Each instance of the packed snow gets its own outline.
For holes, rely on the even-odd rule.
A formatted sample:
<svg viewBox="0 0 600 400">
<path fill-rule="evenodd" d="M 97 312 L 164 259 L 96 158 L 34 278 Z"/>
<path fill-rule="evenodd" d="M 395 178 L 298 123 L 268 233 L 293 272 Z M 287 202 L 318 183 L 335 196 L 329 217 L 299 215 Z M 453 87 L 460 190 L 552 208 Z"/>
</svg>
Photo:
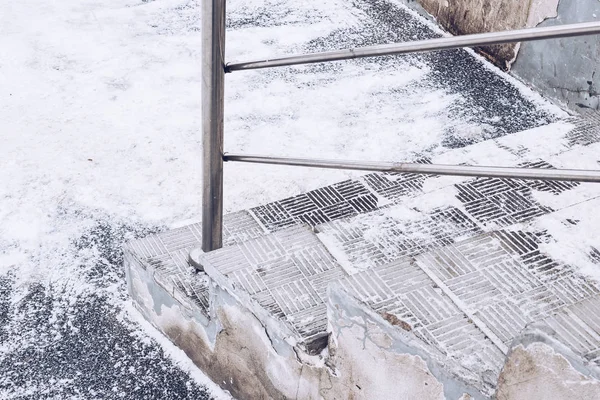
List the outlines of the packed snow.
<svg viewBox="0 0 600 400">
<path fill-rule="evenodd" d="M 228 398 L 132 310 L 123 281 L 121 246 L 125 240 L 162 229 L 180 221 L 199 219 L 201 195 L 200 0 L 64 0 L 58 1 L 25 0 L 0 4 L 0 333 L 0 398 Z M 226 77 L 226 151 L 290 156 L 374 160 L 410 160 L 548 123 L 563 116 L 562 112 L 468 52 L 448 52 L 441 55 L 395 57 L 231 74 Z M 395 2 L 323 0 L 298 2 L 287 0 L 229 0 L 227 58 L 233 61 L 434 36 L 440 33 Z M 354 176 L 359 173 L 241 165 L 225 167 L 225 209 L 229 212 L 283 198 Z"/>
</svg>

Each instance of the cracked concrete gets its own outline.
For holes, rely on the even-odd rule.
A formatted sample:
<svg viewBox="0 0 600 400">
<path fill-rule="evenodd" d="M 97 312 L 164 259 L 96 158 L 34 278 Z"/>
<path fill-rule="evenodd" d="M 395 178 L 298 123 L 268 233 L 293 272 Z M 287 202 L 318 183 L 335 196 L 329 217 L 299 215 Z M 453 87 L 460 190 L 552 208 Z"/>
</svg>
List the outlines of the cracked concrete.
<svg viewBox="0 0 600 400">
<path fill-rule="evenodd" d="M 126 269 L 130 291 L 135 304 L 145 317 L 162 332 L 214 381 L 240 399 L 278 399 L 291 398 L 314 399 L 320 398 L 318 392 L 318 382 L 321 374 L 327 374 L 327 369 L 315 367 L 299 361 L 292 347 L 280 338 L 275 337 L 276 333 L 262 322 L 260 318 L 241 305 L 235 297 L 216 285 L 211 285 L 210 318 L 206 318 L 195 303 L 177 301 L 157 280 L 151 266 L 144 268 L 137 264 L 126 262 Z"/>
<path fill-rule="evenodd" d="M 330 362 L 338 367 L 338 377 L 332 389 L 340 395 L 333 398 L 375 399 L 380 398 L 458 399 L 462 398 L 483 399 L 489 396 L 465 384 L 463 380 L 464 376 L 452 376 L 444 364 L 447 360 L 411 333 L 391 324 L 382 317 L 347 293 L 338 284 L 329 287 L 328 317 L 330 334 L 329 351 Z"/>
<path fill-rule="evenodd" d="M 528 327 L 512 344 L 499 379 L 492 382 L 483 374 L 475 373 L 422 340 L 400 320 L 381 315 L 351 295 L 339 284 L 330 285 L 327 291 L 328 346 L 318 355 L 309 355 L 288 333 L 284 324 L 261 312 L 242 291 L 199 274 L 190 279 L 210 279 L 208 313 L 190 298 L 183 295 L 177 287 L 165 287 L 165 280 L 153 266 L 131 256 L 128 248 L 125 264 L 129 289 L 135 304 L 146 318 L 187 354 L 189 358 L 214 381 L 240 399 L 360 399 L 383 398 L 456 399 L 491 399 L 600 398 L 600 369 L 575 354 L 555 338 L 556 333 L 546 325 Z"/>
<path fill-rule="evenodd" d="M 600 78 L 597 73 L 600 53 L 600 35 L 586 37 L 559 39 L 549 41 L 531 42 L 522 44 L 517 58 L 512 67 L 513 73 L 533 86 L 545 95 L 565 104 L 571 109 L 578 111 L 585 109 L 599 110 L 600 100 L 596 89 L 600 83 Z M 543 21 L 539 26 L 548 26 L 573 23 L 595 21 L 600 17 L 600 3 L 596 0 L 588 0 L 568 1 L 563 0 L 559 3 L 556 18 Z"/>
<path fill-rule="evenodd" d="M 209 317 L 192 301 L 175 294 L 179 289 L 165 288 L 163 280 L 151 265 L 141 263 L 133 257 L 127 257 L 125 264 L 129 289 L 135 304 L 146 318 L 187 354 L 194 363 L 224 389 L 241 399 L 325 399 L 416 398 L 429 399 L 488 398 L 446 372 L 442 355 L 432 355 L 435 351 L 422 342 L 412 333 L 390 323 L 340 289 L 330 291 L 328 308 L 331 335 L 328 348 L 320 355 L 312 356 L 298 346 L 272 318 L 255 311 L 249 301 L 233 288 L 225 288 L 213 281 L 210 285 Z"/>
</svg>

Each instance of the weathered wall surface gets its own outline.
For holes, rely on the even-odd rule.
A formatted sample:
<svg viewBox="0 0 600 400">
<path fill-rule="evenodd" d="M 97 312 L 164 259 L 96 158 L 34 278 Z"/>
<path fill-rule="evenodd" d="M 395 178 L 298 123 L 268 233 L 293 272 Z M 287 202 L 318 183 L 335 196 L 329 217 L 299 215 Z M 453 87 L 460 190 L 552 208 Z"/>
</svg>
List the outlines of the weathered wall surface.
<svg viewBox="0 0 600 400">
<path fill-rule="evenodd" d="M 600 105 L 598 89 L 600 85 L 600 35 L 593 36 L 524 43 L 522 44 L 517 58 L 512 67 L 513 73 L 546 95 L 566 104 L 571 110 L 579 110 L 589 108 L 598 110 Z M 558 18 L 544 21 L 540 26 L 546 26 L 582 22 L 596 21 L 600 16 L 600 3 L 596 0 L 561 0 L 558 7 Z"/>
<path fill-rule="evenodd" d="M 250 306 L 242 292 L 234 294 L 212 281 L 210 288 L 210 304 L 208 316 L 192 301 L 165 280 L 149 265 L 143 265 L 128 254 L 125 266 L 129 291 L 135 304 L 145 318 L 160 330 L 215 382 L 239 399 L 360 399 L 417 398 L 425 400 L 458 399 L 486 399 L 475 389 L 469 389 L 457 376 L 453 376 L 443 368 L 441 354 L 437 359 L 424 349 L 426 345 L 410 333 L 393 326 L 342 291 L 331 297 L 328 310 L 331 320 L 332 339 L 326 355 L 310 356 L 299 349 L 283 325 Z"/>
<path fill-rule="evenodd" d="M 556 16 L 556 6 L 559 0 L 418 0 L 425 10 L 437 18 L 438 22 L 448 31 L 457 35 L 516 29 L 533 26 L 546 18 Z M 512 44 L 482 47 L 478 50 L 486 55 L 498 65 L 508 67 L 518 52 L 518 45 Z"/>
<path fill-rule="evenodd" d="M 547 96 L 565 105 L 572 110 L 578 111 L 589 108 L 600 109 L 600 99 L 598 91 L 600 78 L 597 73 L 600 53 L 600 35 L 576 38 L 558 39 L 507 45 L 482 47 L 477 49 L 502 68 L 512 69 L 512 73 Z M 594 21 L 600 18 L 600 2 L 595 0 L 417 0 L 401 0 L 406 4 L 421 11 L 423 9 L 436 18 L 439 24 L 451 33 L 459 35 L 541 26 L 545 26 Z"/>
<path fill-rule="evenodd" d="M 145 268 L 136 263 L 126 262 L 126 269 L 129 291 L 136 306 L 145 317 L 176 345 L 205 373 L 216 383 L 239 399 L 320 399 L 319 386 L 322 374 L 328 375 L 327 369 L 313 367 L 299 361 L 291 346 L 264 326 L 259 318 L 240 305 L 231 295 L 217 286 L 212 287 L 210 317 L 206 317 L 193 302 L 165 288 L 150 267 Z"/>
<path fill-rule="evenodd" d="M 527 1 L 516 0 L 491 1 L 487 0 L 421 0 L 423 8 L 437 18 L 438 22 L 447 30 L 455 35 L 479 33 L 494 30 L 501 30 L 514 29 L 524 25 L 527 18 L 528 9 Z M 515 45 L 510 44 L 499 46 L 489 46 L 478 49 L 497 63 L 502 63 L 506 60 L 512 60 L 515 55 Z"/>
<path fill-rule="evenodd" d="M 567 350 L 551 341 L 542 340 L 529 343 L 521 343 L 515 344 L 510 353 L 499 379 L 496 395 L 497 400 L 535 400 L 558 399 L 600 399 L 600 382 L 593 375 L 597 375 L 586 367 Z"/>
<path fill-rule="evenodd" d="M 438 400 L 447 399 L 485 399 L 490 398 L 473 387 L 469 387 L 461 380 L 466 378 L 458 366 L 445 364 L 451 362 L 446 356 L 436 353 L 411 333 L 388 323 L 380 316 L 336 286 L 330 287 L 328 309 L 329 328 L 331 332 L 329 346 L 330 359 L 329 363 L 336 368 L 336 379 L 332 383 L 332 389 L 326 398 L 337 399 L 434 399 Z"/>
</svg>

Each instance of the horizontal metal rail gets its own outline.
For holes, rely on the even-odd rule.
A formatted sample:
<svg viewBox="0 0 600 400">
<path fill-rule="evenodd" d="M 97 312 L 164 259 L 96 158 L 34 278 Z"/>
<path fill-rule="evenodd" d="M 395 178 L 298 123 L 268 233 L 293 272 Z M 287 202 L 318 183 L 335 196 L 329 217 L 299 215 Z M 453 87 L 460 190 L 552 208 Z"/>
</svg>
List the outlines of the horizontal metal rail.
<svg viewBox="0 0 600 400">
<path fill-rule="evenodd" d="M 315 53 L 271 59 L 227 64 L 225 68 L 227 72 L 258 69 L 324 62 L 389 55 L 394 55 L 459 48 L 539 40 L 587 35 L 600 34 L 600 21 L 556 26 L 477 34 L 447 37 L 391 44 L 380 45 L 344 50 Z"/>
<path fill-rule="evenodd" d="M 334 169 L 405 173 L 477 177 L 488 177 L 518 179 L 559 181 L 588 182 L 600 183 L 600 170 L 577 170 L 503 167 L 423 164 L 415 163 L 380 162 L 352 161 L 324 160 L 319 159 L 289 158 L 253 155 L 224 154 L 223 161 L 295 166 Z"/>
</svg>

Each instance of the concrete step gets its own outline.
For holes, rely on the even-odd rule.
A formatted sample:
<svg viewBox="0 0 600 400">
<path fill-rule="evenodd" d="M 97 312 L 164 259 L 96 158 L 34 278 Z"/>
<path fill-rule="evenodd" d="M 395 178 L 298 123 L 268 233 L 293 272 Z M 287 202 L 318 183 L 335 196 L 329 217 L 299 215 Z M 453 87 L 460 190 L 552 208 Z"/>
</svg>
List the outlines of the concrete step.
<svg viewBox="0 0 600 400">
<path fill-rule="evenodd" d="M 255 207 L 249 210 L 268 231 L 274 231 L 298 224 L 306 224 L 313 226 L 373 211 L 394 204 L 402 203 L 405 199 L 421 195 L 461 181 L 470 181 L 466 178 L 455 179 L 411 174 L 372 173 L 353 180 L 349 180 L 278 201 Z M 491 165 L 497 164 L 508 166 L 553 167 L 547 161 L 575 147 L 588 145 L 600 141 L 600 119 L 595 112 L 584 119 L 575 119 L 555 123 L 542 127 L 448 151 L 431 158 L 415 158 L 412 162 L 431 163 L 447 163 Z M 560 191 L 572 186 L 567 183 L 547 183 L 538 182 L 531 189 L 549 191 Z M 566 167 L 571 166 L 567 157 L 566 166 L 556 165 Z M 539 146 L 550 142 L 552 146 Z M 485 191 L 479 195 L 487 195 Z"/>
<path fill-rule="evenodd" d="M 202 266 L 207 275 L 219 285 L 229 289 L 238 296 L 244 297 L 244 304 L 252 309 L 262 308 L 267 311 L 271 317 L 285 325 L 286 331 L 290 332 L 298 346 L 309 354 L 318 354 L 327 346 L 327 320 L 325 303 L 327 298 L 327 285 L 348 276 L 313 232 L 309 226 L 303 225 L 280 230 L 271 234 L 208 253 L 199 252 L 192 256 L 195 263 Z"/>
<path fill-rule="evenodd" d="M 168 326 L 204 326 L 191 342 L 218 344 L 218 334 L 232 317 L 223 310 L 245 310 L 256 329 L 241 334 L 239 341 L 263 331 L 275 358 L 290 353 L 294 363 L 334 374 L 340 362 L 330 335 L 358 322 L 338 315 L 348 305 L 347 295 L 356 300 L 358 313 L 369 320 L 364 329 L 375 326 L 392 336 L 399 347 L 425 360 L 437 379 L 451 379 L 452 386 L 479 399 L 493 396 L 512 348 L 532 324 L 539 327 L 579 360 L 596 365 L 600 351 L 600 332 L 595 316 L 600 306 L 598 282 L 580 270 L 584 258 L 593 270 L 600 261 L 600 238 L 590 216 L 600 200 L 600 189 L 593 184 L 445 177 L 376 173 L 226 216 L 225 221 L 225 248 L 210 253 L 194 252 L 191 259 L 205 271 L 198 274 L 189 264 L 188 253 L 200 245 L 199 223 L 131 242 L 125 250 L 131 292 L 141 311 L 173 340 L 185 348 L 191 340 L 181 333 L 174 334 Z M 584 118 L 556 124 L 454 150 L 420 162 L 517 165 L 544 168 L 596 168 L 600 136 L 600 119 L 596 113 Z M 171 320 L 166 326 L 156 304 L 172 309 L 187 322 Z M 360 349 L 348 350 L 355 361 L 343 368 L 356 368 Z M 244 364 L 257 355 L 246 354 Z M 205 366 L 218 361 L 197 361 Z M 193 348 L 185 352 L 201 357 Z M 219 355 L 216 347 L 205 352 Z M 381 356 L 392 357 L 388 349 Z"/>
<path fill-rule="evenodd" d="M 511 345 L 529 324 L 537 323 L 556 331 L 556 337 L 576 354 L 589 361 L 596 360 L 600 351 L 599 324 L 582 310 L 596 312 L 600 306 L 600 290 L 597 282 L 587 278 L 574 267 L 545 253 L 540 247 L 556 239 L 545 230 L 535 228 L 542 221 L 553 219 L 566 220 L 558 211 L 533 219 L 530 226 L 512 225 L 500 230 L 486 231 L 459 209 L 436 211 L 417 221 L 412 214 L 405 225 L 399 219 L 401 206 L 392 206 L 374 213 L 318 226 L 320 242 L 308 227 L 294 227 L 200 256 L 197 261 L 206 267 L 207 275 L 218 284 L 241 296 L 240 291 L 249 295 L 242 303 L 256 314 L 260 306 L 285 326 L 300 348 L 310 354 L 319 354 L 327 344 L 327 286 L 337 283 L 345 291 L 399 329 L 411 332 L 424 343 L 425 355 L 443 354 L 453 376 L 459 376 L 482 393 L 493 394 Z M 582 208 L 599 206 L 600 198 L 568 208 L 570 214 L 585 214 Z M 369 221 L 361 226 L 356 222 L 366 217 Z M 376 234 L 369 229 L 381 229 Z"/>
</svg>

